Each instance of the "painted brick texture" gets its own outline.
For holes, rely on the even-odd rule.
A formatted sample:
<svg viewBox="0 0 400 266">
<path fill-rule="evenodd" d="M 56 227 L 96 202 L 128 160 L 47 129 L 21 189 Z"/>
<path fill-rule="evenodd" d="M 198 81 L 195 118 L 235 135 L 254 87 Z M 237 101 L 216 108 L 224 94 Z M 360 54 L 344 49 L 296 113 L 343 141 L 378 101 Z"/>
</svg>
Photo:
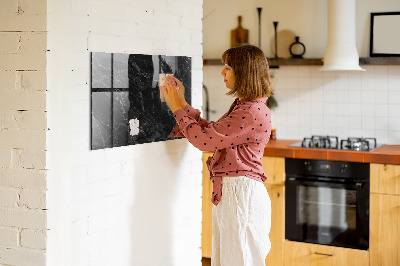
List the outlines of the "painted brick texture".
<svg viewBox="0 0 400 266">
<path fill-rule="evenodd" d="M 33 2 L 4 0 L 0 4 L 0 81 L 0 217 L 0 265 L 45 265 L 46 248 L 45 244 L 47 224 L 46 201 L 46 133 L 47 128 L 46 107 L 46 47 L 47 43 L 46 22 L 46 1 L 41 0 Z"/>
<path fill-rule="evenodd" d="M 47 108 L 48 112 L 47 123 L 49 129 L 46 136 L 47 148 L 46 165 L 48 169 L 47 194 L 48 213 L 47 260 L 48 265 L 168 265 L 201 265 L 201 152 L 190 146 L 186 140 L 178 140 L 92 151 L 90 149 L 90 52 L 138 53 L 149 54 L 182 55 L 192 57 L 192 104 L 198 109 L 202 104 L 202 0 L 159 0 L 139 1 L 123 0 L 111 1 L 74 0 L 70 1 L 49 1 L 47 21 L 48 32 L 47 53 L 47 81 L 48 87 Z M 58 245 L 60 241 L 65 245 Z"/>
</svg>

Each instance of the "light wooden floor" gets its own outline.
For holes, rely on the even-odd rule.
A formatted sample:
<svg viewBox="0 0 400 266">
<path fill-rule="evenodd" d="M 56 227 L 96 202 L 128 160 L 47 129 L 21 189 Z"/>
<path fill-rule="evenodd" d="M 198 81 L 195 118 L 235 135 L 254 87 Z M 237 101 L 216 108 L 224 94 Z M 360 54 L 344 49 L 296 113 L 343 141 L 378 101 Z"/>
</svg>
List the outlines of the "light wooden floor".
<svg viewBox="0 0 400 266">
<path fill-rule="evenodd" d="M 203 256 L 202 261 L 202 266 L 211 266 L 211 259 L 209 258 L 204 258 Z"/>
</svg>

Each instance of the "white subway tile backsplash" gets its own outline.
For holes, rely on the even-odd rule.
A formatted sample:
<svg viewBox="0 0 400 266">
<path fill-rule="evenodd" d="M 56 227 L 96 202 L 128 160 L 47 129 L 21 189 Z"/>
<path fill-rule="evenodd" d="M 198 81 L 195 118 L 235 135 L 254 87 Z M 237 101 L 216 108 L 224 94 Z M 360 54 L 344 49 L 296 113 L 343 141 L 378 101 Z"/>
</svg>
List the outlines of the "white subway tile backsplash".
<svg viewBox="0 0 400 266">
<path fill-rule="evenodd" d="M 400 131 L 389 131 L 389 139 L 387 143 L 398 143 L 396 144 L 400 143 Z"/>
<path fill-rule="evenodd" d="M 331 115 L 335 115 L 336 113 L 336 107 L 335 103 L 325 103 L 323 106 L 323 112 L 324 116 Z"/>
<path fill-rule="evenodd" d="M 388 90 L 391 91 L 396 91 L 400 90 L 400 75 L 396 77 L 389 77 L 388 82 Z"/>
<path fill-rule="evenodd" d="M 375 90 L 374 97 L 375 104 L 384 104 L 388 102 L 388 94 L 387 90 L 383 90 L 379 91 Z"/>
<path fill-rule="evenodd" d="M 389 130 L 394 131 L 400 131 L 400 117 L 390 117 L 389 120 Z"/>
<path fill-rule="evenodd" d="M 349 112 L 349 105 L 345 103 L 336 103 L 336 114 L 339 116 L 347 116 Z"/>
<path fill-rule="evenodd" d="M 396 65 L 388 67 L 388 72 L 389 80 L 391 77 L 395 77 L 400 78 L 400 65 Z"/>
<path fill-rule="evenodd" d="M 361 89 L 365 91 L 368 90 L 373 90 L 374 88 L 374 79 L 373 75 L 369 75 L 371 74 L 370 72 L 366 73 L 366 72 L 362 74 L 361 83 Z"/>
<path fill-rule="evenodd" d="M 342 71 L 337 75 L 336 79 L 336 83 L 335 85 L 338 90 L 348 90 L 349 86 L 349 81 L 348 77 L 347 72 Z"/>
<path fill-rule="evenodd" d="M 377 139 L 378 145 L 380 144 L 384 144 L 388 143 L 389 139 L 388 137 L 389 135 L 387 130 L 382 130 L 376 129 L 374 133 L 374 137 Z"/>
<path fill-rule="evenodd" d="M 336 127 L 339 129 L 348 131 L 347 130 L 349 125 L 348 124 L 348 120 L 349 122 L 348 116 L 342 115 L 344 116 L 338 116 L 340 115 L 336 116 Z"/>
<path fill-rule="evenodd" d="M 400 117 L 400 104 L 389 104 L 388 107 L 389 117 Z"/>
<path fill-rule="evenodd" d="M 285 77 L 298 77 L 298 68 L 300 67 L 294 66 L 287 66 L 289 67 L 284 67 L 286 68 L 286 72 L 284 73 Z"/>
<path fill-rule="evenodd" d="M 374 105 L 372 104 L 362 104 L 362 117 L 368 117 L 373 118 L 374 114 Z"/>
<path fill-rule="evenodd" d="M 388 117 L 375 117 L 375 125 L 374 123 L 375 129 L 376 131 L 384 129 L 387 129 L 389 126 L 389 121 Z"/>
<path fill-rule="evenodd" d="M 309 80 L 309 79 L 311 75 L 312 70 L 313 72 L 312 68 L 308 67 L 305 68 L 301 67 L 296 68 L 298 69 L 297 72 L 298 70 L 297 74 L 298 76 L 306 79 Z"/>
<path fill-rule="evenodd" d="M 363 104 L 367 104 L 374 103 L 374 91 L 368 90 L 363 89 L 361 92 L 361 96 L 362 102 Z"/>
<path fill-rule="evenodd" d="M 335 78 L 336 75 L 334 71 L 322 71 L 324 79 L 325 78 Z"/>
<path fill-rule="evenodd" d="M 349 128 L 349 132 L 348 136 L 351 137 L 358 137 L 362 136 L 362 129 L 360 128 Z"/>
<path fill-rule="evenodd" d="M 375 104 L 374 108 L 375 110 L 375 117 L 388 117 L 389 112 L 388 109 L 388 105 L 386 104 Z"/>
<path fill-rule="evenodd" d="M 360 89 L 358 90 L 349 90 L 348 93 L 348 99 L 350 103 L 356 103 L 360 104 L 362 101 L 362 90 Z"/>
<path fill-rule="evenodd" d="M 375 127 L 374 118 L 373 120 L 371 116 L 363 116 L 362 119 L 362 129 L 365 130 L 373 130 Z"/>
<path fill-rule="evenodd" d="M 361 72 L 357 71 L 352 71 L 348 73 L 348 87 L 350 91 L 353 90 L 361 90 Z"/>
<path fill-rule="evenodd" d="M 311 85 L 310 79 L 307 75 L 306 77 L 304 76 L 299 76 L 298 81 L 297 79 L 298 84 L 298 88 L 310 89 L 310 83 Z"/>
<path fill-rule="evenodd" d="M 319 90 L 318 89 L 323 86 L 324 82 L 323 77 L 311 77 L 310 82 L 310 86 L 314 91 L 316 90 L 321 91 Z M 320 100 L 322 98 L 322 94 L 321 96 Z"/>
<path fill-rule="evenodd" d="M 361 136 L 362 137 L 366 138 L 370 138 L 374 137 L 374 130 L 372 129 L 362 129 Z"/>
<path fill-rule="evenodd" d="M 336 121 L 337 117 L 334 115 L 324 115 L 323 120 L 323 126 L 326 131 L 326 134 L 331 134 L 331 135 L 333 134 L 329 132 L 329 130 L 334 129 L 336 129 Z"/>
<path fill-rule="evenodd" d="M 388 70 L 388 66 L 386 65 L 378 65 L 374 66 L 374 75 L 375 79 L 380 78 L 388 79 L 387 78 Z"/>
<path fill-rule="evenodd" d="M 311 78 L 318 77 L 323 78 L 324 74 L 324 73 L 325 72 L 320 70 L 321 66 L 310 66 L 308 67 L 310 70 L 310 74 Z"/>
<path fill-rule="evenodd" d="M 386 78 L 380 77 L 376 77 L 374 81 L 374 90 L 377 91 L 387 91 L 388 87 L 388 80 L 386 76 Z"/>
<path fill-rule="evenodd" d="M 390 90 L 388 93 L 388 102 L 389 104 L 393 104 L 400 105 L 400 89 L 396 91 Z"/>
<path fill-rule="evenodd" d="M 349 118 L 349 129 L 361 129 L 362 127 L 362 121 L 359 116 L 350 115 L 348 118 Z"/>
<path fill-rule="evenodd" d="M 300 80 L 296 77 L 293 77 L 291 76 L 286 78 L 286 85 L 288 89 L 295 89 L 299 88 L 299 85 L 298 80 Z"/>
<path fill-rule="evenodd" d="M 366 72 L 356 71 L 346 71 L 332 72 L 320 71 L 318 66 L 282 66 L 278 69 L 271 70 L 275 77 L 273 83 L 278 103 L 278 108 L 272 111 L 273 127 L 277 128 L 279 138 L 291 138 L 300 139 L 307 136 L 299 132 L 311 132 L 311 134 L 339 134 L 341 138 L 365 136 L 366 137 L 377 137 L 379 142 L 397 145 L 400 141 L 394 134 L 400 132 L 397 126 L 390 124 L 399 123 L 400 113 L 400 66 L 384 66 L 365 65 Z M 205 82 L 210 79 L 209 75 L 204 75 Z M 223 114 L 214 114 L 218 117 Z M 206 73 L 208 67 L 203 71 Z M 311 123 L 306 121 L 311 119 Z M 310 129 L 306 129 L 304 125 Z"/>
</svg>

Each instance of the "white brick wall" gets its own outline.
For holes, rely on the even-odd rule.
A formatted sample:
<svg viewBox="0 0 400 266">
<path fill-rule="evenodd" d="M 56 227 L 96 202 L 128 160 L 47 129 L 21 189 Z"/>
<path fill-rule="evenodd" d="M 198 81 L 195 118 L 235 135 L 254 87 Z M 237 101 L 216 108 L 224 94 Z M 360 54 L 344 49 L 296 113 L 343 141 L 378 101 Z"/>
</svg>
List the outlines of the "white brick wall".
<svg viewBox="0 0 400 266">
<path fill-rule="evenodd" d="M 32 2 L 4 0 L 0 4 L 0 132 L 0 265 L 45 265 L 47 217 L 46 206 L 46 132 L 47 128 L 46 115 L 46 44 L 47 40 L 46 27 L 46 1 L 38 1 Z"/>
<path fill-rule="evenodd" d="M 120 0 L 116 1 L 72 0 L 68 1 L 49 1 L 48 6 L 48 51 L 47 56 L 48 116 L 47 153 L 48 183 L 48 217 L 47 264 L 60 266 L 79 265 L 179 265 L 201 265 L 201 182 L 202 178 L 201 153 L 189 145 L 186 140 L 178 140 L 100 150 L 90 151 L 90 64 L 90 52 L 141 53 L 192 56 L 192 98 L 194 107 L 201 107 L 202 61 L 202 0 L 154 0 L 144 1 Z"/>
</svg>

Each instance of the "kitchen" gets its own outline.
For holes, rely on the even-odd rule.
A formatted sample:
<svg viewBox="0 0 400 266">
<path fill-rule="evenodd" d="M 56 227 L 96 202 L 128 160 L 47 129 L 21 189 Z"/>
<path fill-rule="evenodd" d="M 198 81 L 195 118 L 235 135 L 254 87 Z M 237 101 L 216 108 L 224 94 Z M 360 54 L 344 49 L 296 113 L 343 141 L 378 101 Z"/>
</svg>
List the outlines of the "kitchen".
<svg viewBox="0 0 400 266">
<path fill-rule="evenodd" d="M 387 64 L 360 64 L 367 71 L 320 71 L 321 65 L 286 65 L 271 69 L 276 100 L 279 105 L 272 110 L 272 125 L 276 130 L 277 140 L 269 143 L 264 154 L 264 168 L 270 178 L 265 184 L 272 195 L 273 213 L 281 218 L 274 222 L 278 229 L 271 231 L 270 239 L 279 239 L 267 258 L 267 265 L 293 265 L 298 257 L 288 255 L 296 253 L 306 256 L 314 252 L 322 264 L 316 264 L 311 258 L 302 265 L 337 265 L 328 259 L 350 256 L 363 265 L 398 265 L 398 244 L 389 243 L 385 251 L 396 250 L 396 254 L 378 251 L 387 255 L 386 261 L 377 256 L 376 241 L 382 241 L 373 230 L 383 227 L 371 227 L 381 222 L 370 219 L 370 252 L 351 253 L 347 254 L 330 250 L 305 250 L 295 242 L 285 240 L 284 210 L 285 202 L 285 158 L 300 158 L 315 161 L 332 161 L 363 162 L 370 166 L 370 217 L 380 214 L 382 202 L 394 202 L 392 209 L 399 204 L 399 186 L 400 130 L 400 64 L 387 61 Z M 249 30 L 249 43 L 258 45 L 258 23 L 257 8 L 262 6 L 261 19 L 261 47 L 272 64 L 274 56 L 274 32 L 273 21 L 278 21 L 278 37 L 286 42 L 286 49 L 295 40 L 286 41 L 287 36 L 300 36 L 300 40 L 307 48 L 303 58 L 323 58 L 327 43 L 328 1 L 285 1 L 279 4 L 259 1 L 253 3 L 204 1 L 203 36 L 204 51 L 203 56 L 206 63 L 219 58 L 221 53 L 230 45 L 230 31 L 237 26 L 237 16 L 242 16 L 242 26 Z M 369 57 L 370 19 L 370 12 L 400 11 L 399 1 L 356 1 L 356 43 L 359 56 L 363 59 Z M 225 89 L 219 74 L 222 65 L 205 64 L 204 68 L 204 85 L 208 88 L 209 100 L 209 120 L 217 120 L 229 106 L 232 100 L 225 96 Z M 394 235 L 399 229 L 395 224 L 399 221 L 398 212 L 392 221 L 393 227 L 387 226 Z M 207 246 L 208 236 L 204 236 L 204 230 L 209 224 L 203 220 L 203 257 Z M 312 144 L 324 149 L 293 147 L 288 145 L 300 146 L 303 139 L 306 146 Z M 278 56 L 286 58 L 288 53 L 278 43 Z M 357 143 L 348 137 L 361 138 L 372 138 Z M 340 150 L 341 144 L 345 150 L 351 147 L 359 151 L 345 151 Z M 360 151 L 365 146 L 371 147 L 372 151 Z M 330 246 L 317 245 L 311 247 L 316 248 L 320 247 L 330 249 Z M 356 265 L 345 259 L 344 265 Z M 327 141 L 320 136 L 332 136 Z M 388 179 L 394 182 L 387 185 Z M 334 150 L 334 146 L 338 146 L 339 150 Z M 204 182 L 204 191 L 208 187 Z M 345 248 L 343 252 L 350 250 Z"/>
</svg>

